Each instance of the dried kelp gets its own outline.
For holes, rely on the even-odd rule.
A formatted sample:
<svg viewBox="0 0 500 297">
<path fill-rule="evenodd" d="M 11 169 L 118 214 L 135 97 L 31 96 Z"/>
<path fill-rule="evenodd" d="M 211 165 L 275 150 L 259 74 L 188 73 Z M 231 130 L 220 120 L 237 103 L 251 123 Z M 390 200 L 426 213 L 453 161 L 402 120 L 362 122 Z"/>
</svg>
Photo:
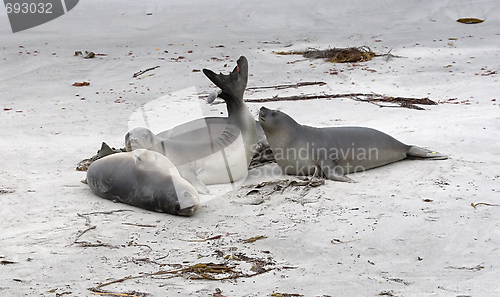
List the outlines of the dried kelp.
<svg viewBox="0 0 500 297">
<path fill-rule="evenodd" d="M 322 185 L 326 182 L 324 179 L 313 176 L 300 179 L 288 179 L 267 181 L 256 185 L 247 185 L 241 187 L 243 193 L 237 195 L 241 197 L 250 196 L 255 196 L 256 198 L 249 202 L 239 202 L 237 203 L 248 205 L 258 205 L 269 199 L 274 193 L 285 194 L 285 199 L 302 204 L 316 202 L 314 201 L 304 201 L 303 199 L 313 187 L 317 187 Z M 285 193 L 288 188 L 290 190 Z M 250 188 L 250 190 L 246 189 Z"/>
<path fill-rule="evenodd" d="M 474 271 L 479 271 L 485 268 L 485 267 L 481 265 L 477 265 L 473 267 L 467 267 L 463 266 L 459 267 L 453 266 L 448 266 L 444 268 L 446 269 L 455 269 L 459 270 Z"/>
<path fill-rule="evenodd" d="M 219 280 L 234 279 L 245 275 L 240 271 L 234 270 L 235 266 L 231 266 L 225 263 L 218 264 L 210 263 L 200 263 L 198 264 L 192 265 L 181 269 L 168 271 L 164 271 L 156 273 L 154 275 L 169 274 L 181 275 L 191 279 L 198 279 Z"/>
<path fill-rule="evenodd" d="M 108 56 L 108 54 L 101 54 L 90 51 L 83 51 L 85 52 L 79 51 L 75 51 L 75 56 L 79 56 L 85 59 L 91 59 L 96 57 L 97 56 L 102 56 L 100 57 Z"/>
<path fill-rule="evenodd" d="M 156 272 L 143 274 L 135 276 L 130 276 L 100 284 L 95 287 L 89 289 L 90 291 L 99 292 L 101 288 L 109 285 L 123 282 L 132 279 L 137 279 L 146 277 L 163 276 L 161 275 L 182 276 L 191 279 L 196 279 L 213 280 L 217 281 L 222 280 L 234 279 L 242 277 L 250 277 L 270 271 L 272 268 L 262 270 L 253 274 L 247 274 L 235 269 L 236 266 L 230 265 L 227 263 L 214 264 L 216 263 L 199 263 L 182 268 L 173 270 L 161 270 Z"/>
<path fill-rule="evenodd" d="M 106 291 L 95 288 L 88 289 L 94 293 L 91 294 L 95 295 L 106 296 L 112 296 L 131 297 L 144 297 L 151 296 L 149 293 L 133 291 L 129 292 L 122 292 L 118 293 L 116 292 Z M 56 296 L 58 296 L 57 293 Z"/>
<path fill-rule="evenodd" d="M 369 47 L 365 46 L 360 47 L 338 48 L 330 48 L 325 50 L 321 50 L 313 48 L 309 48 L 304 51 L 297 51 L 283 52 L 285 51 L 276 52 L 276 54 L 281 55 L 301 55 L 308 59 L 323 59 L 326 61 L 334 63 L 364 62 L 370 60 L 377 56 Z"/>
</svg>

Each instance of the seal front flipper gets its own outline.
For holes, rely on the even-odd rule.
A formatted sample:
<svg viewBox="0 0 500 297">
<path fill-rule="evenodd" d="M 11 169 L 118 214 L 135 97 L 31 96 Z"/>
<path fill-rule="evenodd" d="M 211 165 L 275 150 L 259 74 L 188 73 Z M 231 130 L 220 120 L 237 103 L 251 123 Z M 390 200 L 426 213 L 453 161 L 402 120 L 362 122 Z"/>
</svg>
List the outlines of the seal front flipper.
<svg viewBox="0 0 500 297">
<path fill-rule="evenodd" d="M 355 183 L 355 181 L 345 175 L 344 169 L 336 163 L 336 160 L 319 160 L 315 163 L 317 164 L 317 168 L 320 170 L 320 174 L 321 174 L 326 178 L 335 181 L 344 182 Z"/>
<path fill-rule="evenodd" d="M 193 186 L 199 194 L 210 194 L 209 190 L 203 182 L 199 179 L 195 173 L 195 171 L 192 167 L 191 164 L 185 164 L 177 167 L 179 174 Z"/>
<path fill-rule="evenodd" d="M 407 157 L 423 158 L 435 160 L 444 160 L 449 158 L 448 156 L 443 154 L 416 146 L 410 145 L 407 151 Z"/>
<path fill-rule="evenodd" d="M 237 60 L 237 65 L 230 74 L 221 74 L 223 73 L 216 74 L 211 70 L 207 69 L 203 69 L 203 73 L 217 86 L 223 91 L 217 96 L 225 100 L 231 97 L 240 98 L 242 99 L 247 84 L 248 78 L 248 63 L 247 59 L 243 55 Z"/>
</svg>

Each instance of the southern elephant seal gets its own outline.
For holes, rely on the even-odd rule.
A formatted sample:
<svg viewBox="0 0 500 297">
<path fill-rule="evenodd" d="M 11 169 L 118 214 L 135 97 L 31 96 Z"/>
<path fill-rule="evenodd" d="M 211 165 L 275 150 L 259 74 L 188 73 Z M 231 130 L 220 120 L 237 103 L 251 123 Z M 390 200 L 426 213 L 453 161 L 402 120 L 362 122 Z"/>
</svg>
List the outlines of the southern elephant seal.
<svg viewBox="0 0 500 297">
<path fill-rule="evenodd" d="M 170 129 L 161 132 L 155 135 L 160 138 L 168 138 L 173 140 L 196 141 L 202 140 L 207 141 L 217 139 L 222 133 L 227 124 L 228 118 L 226 117 L 206 117 L 197 119 L 181 124 Z M 264 132 L 259 122 L 255 120 L 256 130 L 256 145 L 252 147 L 253 155 L 250 166 L 274 160 L 274 158 L 270 149 Z"/>
<path fill-rule="evenodd" d="M 270 146 L 278 164 L 286 174 L 295 175 L 312 175 L 316 173 L 329 179 L 337 181 L 352 182 L 345 174 L 361 171 L 395 162 L 410 157 L 414 157 L 434 159 L 447 159 L 447 156 L 417 146 L 407 145 L 384 133 L 374 129 L 362 127 L 338 127 L 318 128 L 299 124 L 292 118 L 283 112 L 262 107 L 259 112 L 259 121 L 266 134 Z"/>
<path fill-rule="evenodd" d="M 173 140 L 194 141 L 204 140 L 205 141 L 213 140 L 219 137 L 224 130 L 228 122 L 228 117 L 206 117 L 193 120 L 174 127 L 156 134 L 157 137 L 162 138 L 168 138 Z M 268 145 L 267 139 L 263 130 L 258 121 L 255 121 L 256 129 L 256 141 L 257 147 L 259 144 L 264 145 Z M 254 147 L 254 153 L 257 151 Z"/>
<path fill-rule="evenodd" d="M 164 156 L 159 153 L 143 149 L 139 149 L 132 152 L 125 152 L 112 154 L 95 161 L 88 168 L 86 181 L 93 193 L 105 199 L 116 201 L 149 210 L 184 216 L 192 216 L 200 204 L 198 194 L 192 185 L 182 178 L 173 164 Z"/>
<path fill-rule="evenodd" d="M 245 57 L 241 56 L 237 61 L 237 65 L 230 74 L 215 74 L 212 70 L 203 69 L 204 74 L 216 85 L 221 89 L 216 95 L 225 101 L 228 112 L 227 122 L 222 124 L 220 135 L 215 138 L 210 137 L 194 141 L 180 140 L 156 137 L 149 129 L 141 127 L 135 128 L 128 132 L 125 137 L 126 151 L 142 148 L 153 150 L 163 154 L 174 163 L 181 175 L 187 180 L 201 193 L 210 193 L 205 184 L 231 183 L 246 176 L 253 153 L 252 149 L 256 142 L 256 131 L 255 120 L 243 100 L 244 93 L 248 78 L 248 63 Z"/>
</svg>

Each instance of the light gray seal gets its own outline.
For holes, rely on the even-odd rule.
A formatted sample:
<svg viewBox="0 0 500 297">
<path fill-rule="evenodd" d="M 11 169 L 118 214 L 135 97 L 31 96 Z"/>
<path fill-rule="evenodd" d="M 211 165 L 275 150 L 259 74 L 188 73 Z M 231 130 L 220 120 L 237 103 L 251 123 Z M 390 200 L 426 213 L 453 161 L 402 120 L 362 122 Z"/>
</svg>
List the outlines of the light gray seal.
<svg viewBox="0 0 500 297">
<path fill-rule="evenodd" d="M 222 133 L 227 125 L 228 119 L 227 117 L 206 117 L 197 119 L 181 124 L 170 129 L 161 132 L 155 135 L 160 138 L 168 138 L 173 140 L 194 141 L 208 141 L 217 139 Z M 274 158 L 270 149 L 264 132 L 258 121 L 255 121 L 256 129 L 256 145 L 252 147 L 253 155 L 250 166 L 274 160 Z"/>
<path fill-rule="evenodd" d="M 133 152 L 115 153 L 95 161 L 88 168 L 86 181 L 93 193 L 105 199 L 116 201 L 149 210 L 184 216 L 192 216 L 200 204 L 198 194 L 192 185 L 181 177 L 174 165 L 164 156 L 159 153 L 142 149 L 138 149 Z"/>
<path fill-rule="evenodd" d="M 144 148 L 156 151 L 164 155 L 175 164 L 182 177 L 189 181 L 200 193 L 210 193 L 205 184 L 231 183 L 246 176 L 253 153 L 252 149 L 256 142 L 256 130 L 255 121 L 250 111 L 244 102 L 243 97 L 248 79 L 248 63 L 246 57 L 242 56 L 237 60 L 237 65 L 230 74 L 215 74 L 212 70 L 204 69 L 204 74 L 221 90 L 216 94 L 224 100 L 227 106 L 228 114 L 227 122 L 222 122 L 221 133 L 215 139 L 211 136 L 195 141 L 179 140 L 159 137 L 153 134 L 149 129 L 142 127 L 135 128 L 128 132 L 125 138 L 126 150 L 130 151 L 139 148 Z"/>
<path fill-rule="evenodd" d="M 193 120 L 174 127 L 156 134 L 157 137 L 162 138 L 168 138 L 173 140 L 194 141 L 199 141 L 201 140 L 208 141 L 216 139 L 222 134 L 228 122 L 228 117 L 206 117 Z M 258 121 L 255 121 L 256 129 L 256 140 L 257 146 L 261 145 L 264 146 L 268 145 L 267 139 L 263 130 Z M 256 153 L 256 147 L 252 150 Z"/>
<path fill-rule="evenodd" d="M 448 159 L 445 155 L 416 146 L 404 144 L 389 135 L 374 129 L 362 127 L 336 127 L 318 128 L 299 124 L 292 118 L 283 112 L 262 107 L 259 112 L 259 121 L 265 133 L 276 160 L 284 173 L 292 175 L 311 175 L 316 174 L 335 181 L 353 182 L 346 174 L 362 171 L 394 162 L 410 157 L 437 159 Z"/>
</svg>

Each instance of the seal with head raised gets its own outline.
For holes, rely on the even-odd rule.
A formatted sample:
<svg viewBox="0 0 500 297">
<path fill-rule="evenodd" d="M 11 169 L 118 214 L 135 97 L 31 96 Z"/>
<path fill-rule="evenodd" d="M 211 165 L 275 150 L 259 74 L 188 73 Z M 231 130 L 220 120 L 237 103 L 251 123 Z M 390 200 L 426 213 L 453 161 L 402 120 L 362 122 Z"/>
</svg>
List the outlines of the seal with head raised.
<svg viewBox="0 0 500 297">
<path fill-rule="evenodd" d="M 265 133 L 276 160 L 284 173 L 292 175 L 309 175 L 318 174 L 326 178 L 337 181 L 352 182 L 345 174 L 362 171 L 394 162 L 410 157 L 437 159 L 447 159 L 447 156 L 417 146 L 407 145 L 384 133 L 374 129 L 362 127 L 335 127 L 319 128 L 299 124 L 292 118 L 283 112 L 262 107 L 259 113 L 259 121 Z"/>
<path fill-rule="evenodd" d="M 231 183 L 246 176 L 249 164 L 253 155 L 252 149 L 256 141 L 256 133 L 255 120 L 243 100 L 244 93 L 248 78 L 248 63 L 246 57 L 242 56 L 237 60 L 237 65 L 230 74 L 215 74 L 212 70 L 203 69 L 204 74 L 216 85 L 221 89 L 217 96 L 225 101 L 228 112 L 227 122 L 222 122 L 221 133 L 216 137 L 210 137 L 196 141 L 190 141 L 177 139 L 161 138 L 153 134 L 149 129 L 141 127 L 135 128 L 128 132 L 124 139 L 128 151 L 140 148 L 150 149 L 161 153 L 174 163 L 181 175 L 187 180 L 201 193 L 209 193 L 205 184 Z"/>
<path fill-rule="evenodd" d="M 95 161 L 88 168 L 86 181 L 93 193 L 105 199 L 116 201 L 149 210 L 184 216 L 192 216 L 200 204 L 198 194 L 191 184 L 181 177 L 174 165 L 164 156 L 159 153 L 142 149 L 138 149 L 133 152 L 119 153 L 112 154 Z"/>
</svg>

